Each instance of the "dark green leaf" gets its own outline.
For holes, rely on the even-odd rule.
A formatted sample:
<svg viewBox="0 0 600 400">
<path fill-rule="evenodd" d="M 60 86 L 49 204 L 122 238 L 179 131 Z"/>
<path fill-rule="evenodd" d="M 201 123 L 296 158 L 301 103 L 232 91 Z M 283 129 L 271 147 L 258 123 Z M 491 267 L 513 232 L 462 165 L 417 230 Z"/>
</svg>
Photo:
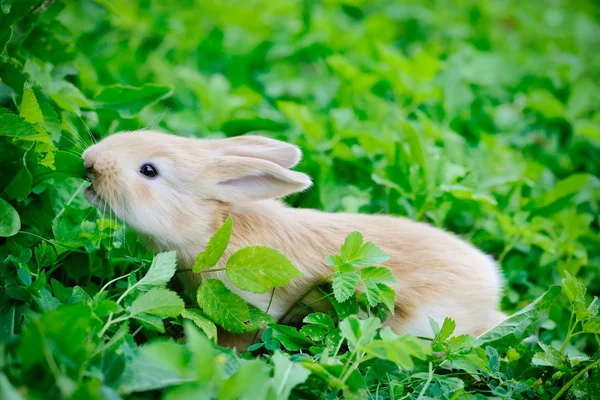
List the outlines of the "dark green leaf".
<svg viewBox="0 0 600 400">
<path fill-rule="evenodd" d="M 197 300 L 199 305 L 208 316 L 215 322 L 227 330 L 234 333 L 241 333 L 249 331 L 249 326 L 251 326 L 250 315 L 248 307 L 242 298 L 228 289 L 220 280 L 213 279 L 203 281 L 197 292 Z"/>
</svg>

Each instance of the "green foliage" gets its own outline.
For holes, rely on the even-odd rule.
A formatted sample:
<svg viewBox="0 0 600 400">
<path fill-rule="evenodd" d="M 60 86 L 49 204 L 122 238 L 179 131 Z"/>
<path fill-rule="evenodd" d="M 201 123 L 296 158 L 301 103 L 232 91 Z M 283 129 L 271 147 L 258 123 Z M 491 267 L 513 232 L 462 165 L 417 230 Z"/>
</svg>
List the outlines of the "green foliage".
<svg viewBox="0 0 600 400">
<path fill-rule="evenodd" d="M 600 12 L 595 1 L 514 2 L 381 0 L 249 2 L 185 1 L 91 1 L 0 0 L 0 349 L 0 399 L 209 398 L 371 398 L 375 399 L 597 398 L 600 385 L 599 351 L 600 179 L 600 75 Z M 419 339 L 381 327 L 386 315 L 396 312 L 393 276 L 383 267 L 388 258 L 379 247 L 350 232 L 338 255 L 327 258 L 332 280 L 315 287 L 332 309 L 316 313 L 302 298 L 301 312 L 276 320 L 235 294 L 243 289 L 269 296 L 300 274 L 287 258 L 271 249 L 256 246 L 224 258 L 234 222 L 229 218 L 198 257 L 194 270 L 205 278 L 196 295 L 167 288 L 176 273 L 176 254 L 162 253 L 152 257 L 136 234 L 118 222 L 109 210 L 94 210 L 83 196 L 86 172 L 79 155 L 92 143 L 115 132 L 146 127 L 188 136 L 217 138 L 249 133 L 261 134 L 299 145 L 305 153 L 299 169 L 313 177 L 313 189 L 286 199 L 290 204 L 336 212 L 386 213 L 424 221 L 460 235 L 499 260 L 507 282 L 502 306 L 512 317 L 477 338 L 461 334 L 453 320 L 431 321 L 432 337 Z M 249 352 L 239 355 L 215 345 L 218 325 L 229 331 L 258 332 Z"/>
</svg>

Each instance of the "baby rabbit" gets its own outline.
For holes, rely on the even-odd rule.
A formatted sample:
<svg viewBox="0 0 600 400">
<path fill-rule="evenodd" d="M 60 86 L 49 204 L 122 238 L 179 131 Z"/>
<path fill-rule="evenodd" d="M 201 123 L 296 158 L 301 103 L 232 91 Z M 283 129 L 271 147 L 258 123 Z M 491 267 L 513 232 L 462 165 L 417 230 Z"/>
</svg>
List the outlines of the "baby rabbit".
<svg viewBox="0 0 600 400">
<path fill-rule="evenodd" d="M 428 225 L 397 217 L 323 212 L 315 210 L 289 208 L 276 199 L 307 189 L 312 184 L 308 175 L 290 170 L 301 160 L 301 151 L 295 146 L 264 137 L 248 136 L 211 140 L 187 138 L 150 131 L 137 131 L 112 135 L 87 149 L 82 156 L 93 182 L 85 193 L 96 206 L 107 204 L 126 224 L 149 238 L 156 251 L 176 250 L 180 268 L 191 268 L 198 253 L 204 250 L 211 236 L 231 213 L 234 223 L 230 244 L 223 260 L 242 247 L 253 245 L 270 246 L 285 254 L 303 274 L 275 292 L 269 313 L 279 319 L 307 290 L 332 272 L 325 262 L 326 256 L 337 253 L 346 236 L 353 231 L 360 231 L 364 237 L 382 248 L 391 257 L 386 264 L 396 278 L 395 316 L 390 316 L 386 322 L 397 332 L 408 332 L 421 336 L 432 336 L 428 316 L 439 322 L 448 316 L 457 322 L 457 333 L 481 334 L 506 318 L 498 309 L 503 283 L 500 271 L 491 258 L 454 235 Z M 223 272 L 214 272 L 205 276 L 220 279 L 233 291 L 258 308 L 266 310 L 271 294 L 252 294 L 230 286 Z M 192 274 L 192 284 L 199 285 L 200 277 Z"/>
</svg>

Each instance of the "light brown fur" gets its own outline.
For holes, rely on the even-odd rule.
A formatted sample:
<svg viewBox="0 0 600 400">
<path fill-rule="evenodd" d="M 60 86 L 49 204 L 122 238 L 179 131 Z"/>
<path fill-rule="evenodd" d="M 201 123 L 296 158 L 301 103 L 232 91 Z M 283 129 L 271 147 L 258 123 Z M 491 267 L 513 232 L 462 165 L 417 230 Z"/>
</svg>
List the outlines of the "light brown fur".
<svg viewBox="0 0 600 400">
<path fill-rule="evenodd" d="M 249 245 L 265 245 L 275 248 L 292 260 L 303 276 L 276 290 L 269 313 L 279 319 L 310 287 L 333 272 L 325 263 L 326 255 L 337 254 L 346 236 L 353 231 L 359 231 L 369 240 L 381 247 L 391 256 L 385 264 L 396 277 L 396 313 L 386 321 L 396 331 L 431 336 L 427 315 L 440 322 L 448 315 L 457 321 L 457 332 L 478 335 L 498 323 L 505 317 L 498 309 L 502 286 L 501 274 L 492 259 L 454 235 L 422 223 L 395 217 L 322 212 L 314 210 L 289 208 L 275 199 L 307 188 L 311 182 L 306 175 L 289 170 L 300 160 L 300 152 L 295 146 L 260 137 L 241 137 L 211 141 L 186 138 L 146 131 L 113 135 L 84 152 L 85 165 L 93 170 L 97 196 L 91 196 L 96 202 L 104 201 L 130 226 L 151 237 L 155 250 L 177 250 L 180 267 L 190 268 L 215 231 L 230 213 L 234 222 L 231 241 L 219 268 L 234 251 Z M 271 294 L 254 294 L 242 291 L 230 285 L 222 271 L 206 275 L 220 279 L 248 302 L 265 310 Z M 138 172 L 143 163 L 155 163 L 160 173 L 156 180 L 148 180 Z M 198 287 L 200 276 L 186 275 L 188 289 Z"/>
</svg>

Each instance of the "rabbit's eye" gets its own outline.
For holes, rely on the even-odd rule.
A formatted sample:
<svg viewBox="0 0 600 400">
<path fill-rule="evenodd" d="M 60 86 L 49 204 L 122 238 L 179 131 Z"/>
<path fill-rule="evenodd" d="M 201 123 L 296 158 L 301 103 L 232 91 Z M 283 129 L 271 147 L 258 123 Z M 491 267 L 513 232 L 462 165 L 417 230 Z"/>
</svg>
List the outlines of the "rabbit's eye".
<svg viewBox="0 0 600 400">
<path fill-rule="evenodd" d="M 158 171 L 153 165 L 149 164 L 145 164 L 141 167 L 140 172 L 141 174 L 148 178 L 153 178 L 157 176 L 158 175 Z"/>
</svg>

